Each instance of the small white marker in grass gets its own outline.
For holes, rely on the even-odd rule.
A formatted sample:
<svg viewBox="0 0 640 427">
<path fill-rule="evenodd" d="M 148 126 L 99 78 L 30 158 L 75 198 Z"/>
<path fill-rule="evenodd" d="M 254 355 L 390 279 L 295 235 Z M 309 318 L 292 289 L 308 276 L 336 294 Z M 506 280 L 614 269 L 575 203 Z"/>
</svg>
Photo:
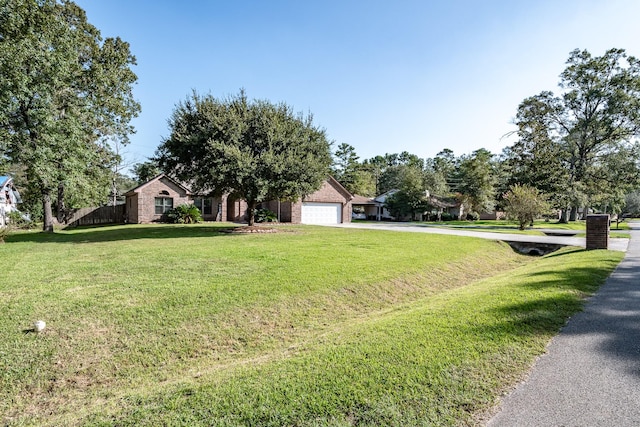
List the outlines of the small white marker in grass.
<svg viewBox="0 0 640 427">
<path fill-rule="evenodd" d="M 34 330 L 37 332 L 41 332 L 46 326 L 46 322 L 42 320 L 37 320 L 39 321 L 34 322 Z"/>
</svg>

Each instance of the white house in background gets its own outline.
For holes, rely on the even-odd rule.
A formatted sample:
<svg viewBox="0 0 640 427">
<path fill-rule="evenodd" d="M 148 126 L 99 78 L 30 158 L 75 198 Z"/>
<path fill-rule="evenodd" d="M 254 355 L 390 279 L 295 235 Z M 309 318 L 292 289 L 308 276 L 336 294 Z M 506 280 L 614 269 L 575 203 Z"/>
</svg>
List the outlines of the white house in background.
<svg viewBox="0 0 640 427">
<path fill-rule="evenodd" d="M 374 198 L 355 195 L 352 201 L 354 215 L 363 216 L 369 220 L 386 221 L 398 219 L 393 217 L 385 206 L 388 198 L 400 190 L 393 189 Z M 421 214 L 417 219 L 422 220 L 429 217 L 435 217 L 440 220 L 444 212 L 456 219 L 465 217 L 465 206 L 454 197 L 443 197 L 432 195 L 426 190 L 425 195 L 428 199 L 431 207 L 431 211 L 427 211 Z M 364 219 L 360 217 L 353 217 L 356 219 Z"/>
<path fill-rule="evenodd" d="M 7 221 L 7 215 L 13 211 L 18 211 L 17 204 L 22 203 L 19 193 L 14 186 L 12 177 L 8 176 L 0 176 L 0 226 L 5 226 Z"/>
<path fill-rule="evenodd" d="M 374 198 L 365 197 L 365 196 L 354 195 L 352 202 L 354 213 L 364 215 L 366 219 L 380 221 L 391 220 L 395 219 L 390 214 L 388 210 L 385 206 L 386 199 L 393 194 L 400 190 L 393 189 Z"/>
<path fill-rule="evenodd" d="M 387 198 L 393 195 L 399 191 L 398 189 L 392 189 L 378 196 L 373 199 L 376 203 L 377 209 L 376 216 L 376 220 L 380 221 L 383 220 L 390 220 L 395 219 L 391 215 L 389 211 L 385 206 Z"/>
</svg>

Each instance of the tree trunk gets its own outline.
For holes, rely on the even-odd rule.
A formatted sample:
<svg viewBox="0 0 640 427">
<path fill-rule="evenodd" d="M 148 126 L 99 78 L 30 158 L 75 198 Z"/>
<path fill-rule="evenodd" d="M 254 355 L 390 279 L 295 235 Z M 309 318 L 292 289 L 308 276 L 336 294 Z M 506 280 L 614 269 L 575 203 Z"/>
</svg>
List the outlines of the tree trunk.
<svg viewBox="0 0 640 427">
<path fill-rule="evenodd" d="M 568 208 L 565 208 L 561 210 L 561 216 L 559 222 L 564 224 L 568 223 Z"/>
<path fill-rule="evenodd" d="M 44 217 L 43 228 L 43 232 L 51 233 L 54 231 L 53 226 L 53 218 L 51 202 L 51 198 L 50 189 L 43 189 L 42 191 L 43 213 Z"/>
<path fill-rule="evenodd" d="M 578 210 L 576 206 L 572 206 L 571 209 L 569 217 L 569 221 L 573 221 L 572 222 L 577 220 L 577 212 Z"/>
<path fill-rule="evenodd" d="M 116 181 L 115 175 L 112 179 L 111 187 L 112 205 L 115 207 L 117 203 L 117 197 L 118 195 Z"/>
<path fill-rule="evenodd" d="M 255 211 L 257 204 L 257 202 L 253 200 L 249 201 L 247 201 L 247 206 L 248 226 L 253 226 L 255 222 Z"/>
<path fill-rule="evenodd" d="M 65 219 L 66 211 L 64 201 L 64 184 L 59 182 L 58 186 L 57 199 L 57 220 L 59 224 L 66 222 Z"/>
</svg>

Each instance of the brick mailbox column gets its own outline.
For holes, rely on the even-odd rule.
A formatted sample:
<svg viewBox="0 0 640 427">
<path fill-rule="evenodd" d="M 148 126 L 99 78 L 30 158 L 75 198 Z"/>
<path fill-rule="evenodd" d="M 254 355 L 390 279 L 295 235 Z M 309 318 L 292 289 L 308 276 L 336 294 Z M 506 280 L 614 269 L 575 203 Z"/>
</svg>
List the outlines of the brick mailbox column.
<svg viewBox="0 0 640 427">
<path fill-rule="evenodd" d="M 610 218 L 608 214 L 602 215 L 588 215 L 586 225 L 586 249 L 608 249 L 608 245 L 610 224 Z"/>
</svg>

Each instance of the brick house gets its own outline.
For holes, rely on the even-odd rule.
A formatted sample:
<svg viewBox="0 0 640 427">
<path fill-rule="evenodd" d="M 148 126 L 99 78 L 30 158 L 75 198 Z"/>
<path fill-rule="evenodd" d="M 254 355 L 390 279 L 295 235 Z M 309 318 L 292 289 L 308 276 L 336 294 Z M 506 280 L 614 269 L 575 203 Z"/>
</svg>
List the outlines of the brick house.
<svg viewBox="0 0 640 427">
<path fill-rule="evenodd" d="M 128 223 L 147 223 L 163 221 L 167 211 L 179 205 L 187 203 L 194 204 L 199 208 L 205 221 L 221 221 L 246 222 L 247 205 L 245 201 L 231 195 L 224 195 L 220 197 L 210 197 L 193 194 L 187 186 L 163 174 L 142 184 L 126 193 L 126 217 Z M 350 222 L 351 218 L 351 201 L 353 197 L 341 184 L 332 177 L 328 177 L 317 191 L 296 202 L 280 201 L 272 201 L 263 203 L 259 206 L 275 212 L 280 222 L 312 224 L 326 224 Z"/>
</svg>

